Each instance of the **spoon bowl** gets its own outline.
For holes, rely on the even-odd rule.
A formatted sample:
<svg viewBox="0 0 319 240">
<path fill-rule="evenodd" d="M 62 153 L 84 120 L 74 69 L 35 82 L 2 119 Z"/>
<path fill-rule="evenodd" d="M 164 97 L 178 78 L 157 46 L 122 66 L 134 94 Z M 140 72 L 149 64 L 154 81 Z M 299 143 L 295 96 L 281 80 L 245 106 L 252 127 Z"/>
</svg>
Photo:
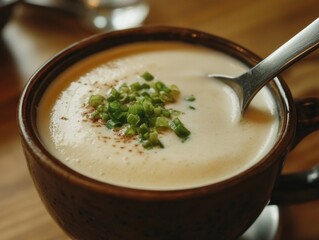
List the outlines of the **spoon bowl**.
<svg viewBox="0 0 319 240">
<path fill-rule="evenodd" d="M 231 87 L 238 97 L 240 108 L 241 106 L 241 114 L 245 111 L 252 99 L 263 86 L 287 68 L 314 50 L 319 47 L 319 17 L 317 19 L 292 38 L 287 42 L 266 58 L 255 66 L 243 74 L 237 77 L 228 76 L 220 74 L 209 74 L 208 77 L 219 80 Z"/>
</svg>

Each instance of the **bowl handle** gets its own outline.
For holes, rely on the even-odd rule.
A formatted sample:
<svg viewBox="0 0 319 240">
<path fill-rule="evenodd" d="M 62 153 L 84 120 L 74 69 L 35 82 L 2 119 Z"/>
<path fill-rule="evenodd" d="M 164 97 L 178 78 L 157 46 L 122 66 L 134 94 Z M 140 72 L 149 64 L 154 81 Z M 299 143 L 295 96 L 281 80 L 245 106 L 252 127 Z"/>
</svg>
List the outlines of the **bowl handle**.
<svg viewBox="0 0 319 240">
<path fill-rule="evenodd" d="M 272 195 L 271 202 L 273 204 L 278 204 L 278 205 L 299 203 L 317 199 L 319 199 L 319 158 L 318 160 L 318 164 L 309 170 L 297 173 L 287 174 L 280 175 L 277 181 Z M 319 98 L 308 98 L 304 99 L 296 99 L 295 101 L 297 117 L 297 126 L 295 140 L 293 147 L 294 147 L 305 137 L 311 133 L 319 129 Z"/>
</svg>

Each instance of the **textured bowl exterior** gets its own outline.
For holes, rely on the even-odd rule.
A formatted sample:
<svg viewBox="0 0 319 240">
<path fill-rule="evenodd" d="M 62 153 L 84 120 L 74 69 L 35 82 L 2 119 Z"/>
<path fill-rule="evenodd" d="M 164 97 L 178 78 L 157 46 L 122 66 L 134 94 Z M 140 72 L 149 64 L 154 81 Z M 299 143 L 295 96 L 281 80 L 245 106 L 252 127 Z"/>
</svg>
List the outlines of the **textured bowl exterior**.
<svg viewBox="0 0 319 240">
<path fill-rule="evenodd" d="M 166 41 L 180 41 L 207 46 L 228 53 L 252 66 L 260 59 L 249 51 L 233 43 L 209 34 L 187 29 L 168 27 L 145 27 L 140 28 L 100 34 L 74 44 L 57 55 L 47 63 L 31 78 L 23 92 L 18 109 L 18 118 L 22 143 L 30 173 L 41 198 L 49 212 L 57 223 L 74 239 L 145 240 L 212 239 L 235 239 L 243 233 L 255 220 L 269 201 L 277 177 L 280 173 L 284 159 L 292 144 L 295 132 L 296 118 L 293 105 L 293 101 L 288 88 L 281 79 L 276 79 L 270 86 L 278 99 L 278 106 L 281 110 L 281 128 L 278 140 L 271 152 L 255 165 L 246 171 L 225 181 L 198 188 L 172 191 L 157 191 L 139 190 L 120 187 L 96 181 L 73 171 L 56 159 L 46 150 L 38 136 L 35 123 L 36 113 L 36 107 L 44 91 L 57 75 L 76 62 L 96 52 L 124 44 L 133 42 L 161 40 Z"/>
</svg>

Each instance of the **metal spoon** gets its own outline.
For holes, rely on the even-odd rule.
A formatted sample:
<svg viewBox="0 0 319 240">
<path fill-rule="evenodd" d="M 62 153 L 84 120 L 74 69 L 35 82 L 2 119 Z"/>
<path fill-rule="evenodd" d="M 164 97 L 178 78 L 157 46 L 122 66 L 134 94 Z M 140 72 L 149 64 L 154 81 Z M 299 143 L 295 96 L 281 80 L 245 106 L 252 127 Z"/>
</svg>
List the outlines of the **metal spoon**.
<svg viewBox="0 0 319 240">
<path fill-rule="evenodd" d="M 241 109 L 241 113 L 243 113 L 257 92 L 268 82 L 291 65 L 305 56 L 317 48 L 319 44 L 319 17 L 317 19 L 296 35 L 270 55 L 255 66 L 243 74 L 237 77 L 226 76 L 219 74 L 209 74 L 209 78 L 214 78 L 220 80 L 231 87 L 238 96 Z"/>
</svg>

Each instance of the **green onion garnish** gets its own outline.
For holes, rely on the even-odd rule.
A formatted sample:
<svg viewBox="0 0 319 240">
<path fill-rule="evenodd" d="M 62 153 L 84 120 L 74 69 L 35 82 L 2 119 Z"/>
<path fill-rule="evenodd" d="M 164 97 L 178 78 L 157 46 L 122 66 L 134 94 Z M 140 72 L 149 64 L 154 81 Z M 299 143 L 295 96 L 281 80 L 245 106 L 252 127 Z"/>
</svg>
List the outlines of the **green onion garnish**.
<svg viewBox="0 0 319 240">
<path fill-rule="evenodd" d="M 159 136 L 162 132 L 171 130 L 180 138 L 184 141 L 191 133 L 178 118 L 180 111 L 166 108 L 165 105 L 169 103 L 174 103 L 180 95 L 180 90 L 176 85 L 168 86 L 164 83 L 160 81 L 152 81 L 156 78 L 148 72 L 146 72 L 140 76 L 146 81 L 145 83 L 135 82 L 129 85 L 124 83 L 117 88 L 113 87 L 105 97 L 101 95 L 92 95 L 89 99 L 88 104 L 94 109 L 90 116 L 93 121 L 100 121 L 104 123 L 107 128 L 115 130 L 126 137 L 132 137 L 136 136 L 146 150 L 155 147 L 164 147 L 159 138 Z M 188 101 L 194 101 L 196 97 L 192 96 Z"/>
<path fill-rule="evenodd" d="M 184 125 L 180 120 L 179 118 L 176 118 L 169 122 L 169 124 L 170 128 L 174 131 L 177 136 L 184 139 L 188 137 L 190 134 L 190 132 Z"/>
<path fill-rule="evenodd" d="M 154 76 L 148 72 L 144 72 L 141 76 L 144 80 L 148 81 L 152 81 L 154 78 Z"/>
<path fill-rule="evenodd" d="M 184 100 L 192 102 L 196 100 L 195 96 L 191 95 L 186 97 L 185 96 Z"/>
<path fill-rule="evenodd" d="M 92 95 L 89 99 L 89 105 L 96 108 L 97 107 L 102 104 L 103 104 L 104 100 L 105 100 L 103 96 L 99 95 Z"/>
</svg>

